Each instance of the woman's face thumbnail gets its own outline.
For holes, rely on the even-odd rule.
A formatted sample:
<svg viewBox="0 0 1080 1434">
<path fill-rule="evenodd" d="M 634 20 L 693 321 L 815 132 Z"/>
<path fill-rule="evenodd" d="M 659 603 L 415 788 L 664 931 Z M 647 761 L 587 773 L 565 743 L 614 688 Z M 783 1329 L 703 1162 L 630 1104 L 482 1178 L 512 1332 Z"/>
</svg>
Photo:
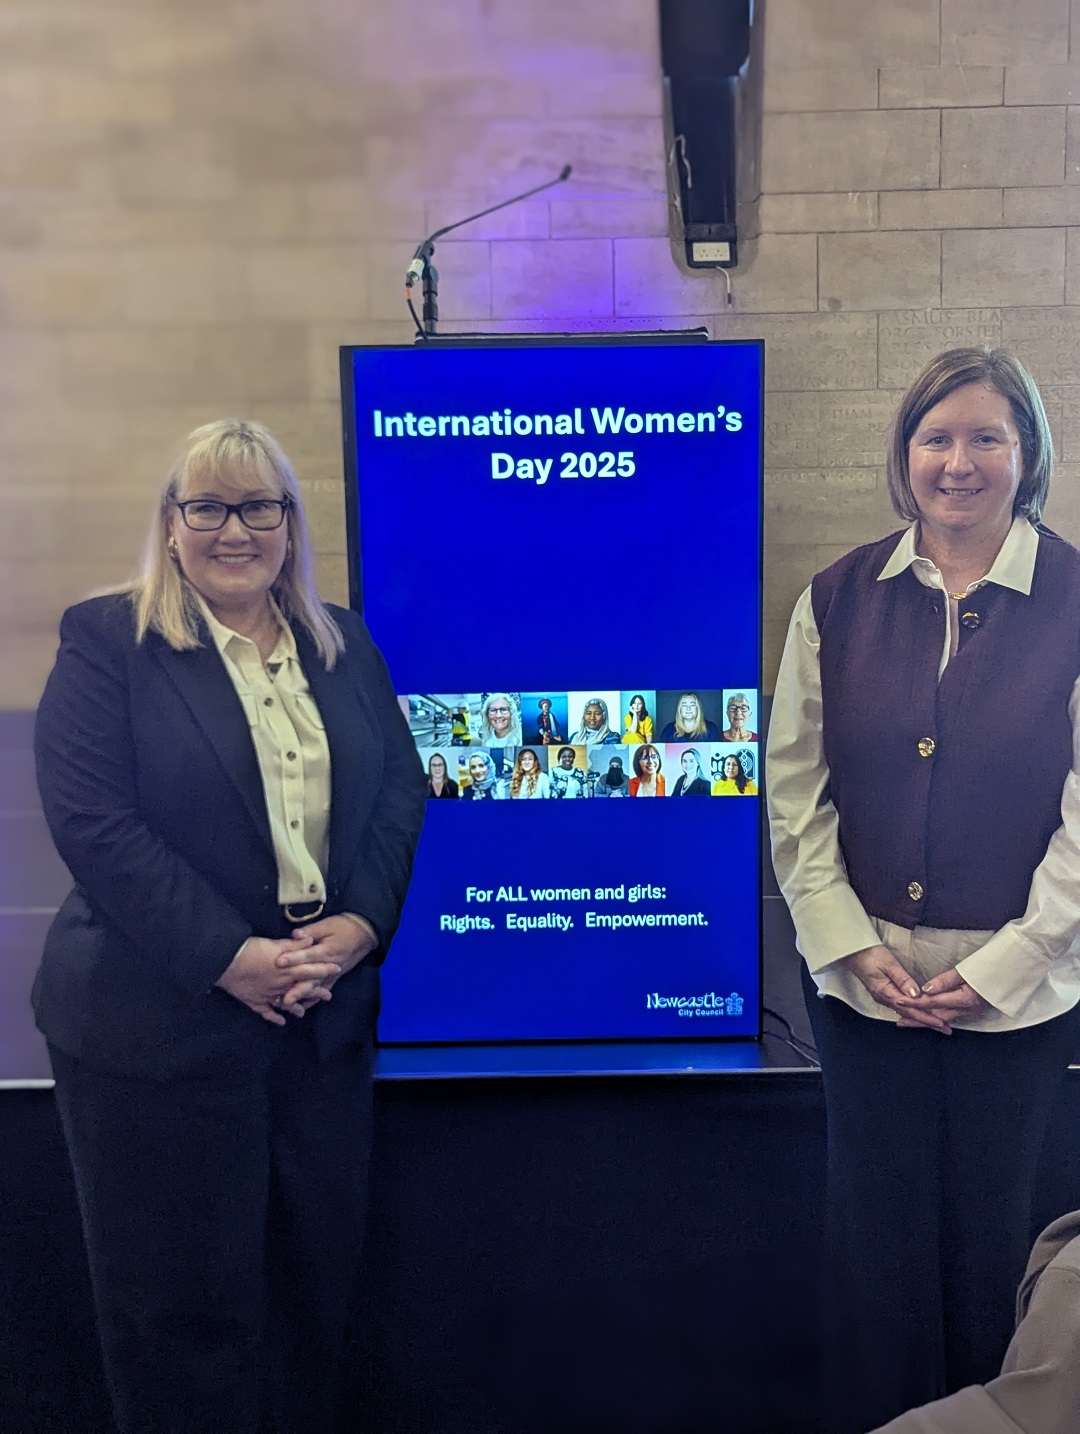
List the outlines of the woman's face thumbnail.
<svg viewBox="0 0 1080 1434">
<path fill-rule="evenodd" d="M 634 715 L 639 716 L 644 712 L 644 703 L 641 697 L 636 696 L 632 699 L 629 711 Z"/>
<path fill-rule="evenodd" d="M 693 752 L 687 751 L 682 754 L 681 761 L 682 768 L 687 777 L 692 778 L 697 775 L 698 764 L 697 759 Z"/>
<path fill-rule="evenodd" d="M 485 779 L 487 775 L 487 765 L 483 758 L 478 755 L 471 757 L 469 764 L 469 770 L 472 781 L 477 784 L 482 783 Z"/>
<path fill-rule="evenodd" d="M 567 770 L 573 767 L 575 755 L 572 749 L 565 748 L 560 752 L 558 760 L 561 767 Z"/>
<path fill-rule="evenodd" d="M 507 701 L 498 699 L 487 708 L 489 724 L 494 734 L 498 736 L 504 735 L 509 731 L 511 723 L 511 711 Z"/>
<path fill-rule="evenodd" d="M 429 775 L 436 780 L 444 780 L 447 775 L 447 768 L 444 759 L 439 755 L 433 755 L 429 762 Z"/>
<path fill-rule="evenodd" d="M 603 711 L 599 704 L 594 702 L 588 702 L 585 707 L 583 713 L 583 723 L 586 728 L 593 731 L 598 730 L 603 725 L 604 717 Z"/>
<path fill-rule="evenodd" d="M 680 699 L 679 706 L 679 715 L 684 725 L 696 725 L 699 713 L 697 701 L 693 697 L 685 696 Z"/>
<path fill-rule="evenodd" d="M 537 768 L 537 760 L 535 754 L 529 749 L 525 749 L 521 754 L 520 760 L 521 770 L 525 773 L 530 773 Z"/>
<path fill-rule="evenodd" d="M 735 756 L 729 756 L 725 759 L 723 770 L 724 778 L 728 780 L 735 780 L 741 775 L 741 766 L 738 760 Z"/>
<path fill-rule="evenodd" d="M 649 776 L 653 776 L 659 771 L 660 760 L 658 751 L 653 746 L 648 746 L 643 750 L 639 764 L 643 773 Z"/>
</svg>

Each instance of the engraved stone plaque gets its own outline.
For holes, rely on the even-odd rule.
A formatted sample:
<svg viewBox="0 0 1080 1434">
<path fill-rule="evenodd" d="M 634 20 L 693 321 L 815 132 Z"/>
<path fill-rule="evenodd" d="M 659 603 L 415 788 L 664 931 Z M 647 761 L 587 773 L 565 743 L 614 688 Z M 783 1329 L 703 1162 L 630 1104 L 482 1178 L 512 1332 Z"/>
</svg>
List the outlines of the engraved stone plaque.
<svg viewBox="0 0 1080 1434">
<path fill-rule="evenodd" d="M 766 389 L 796 391 L 863 389 L 873 386 L 877 377 L 877 316 L 871 313 L 845 314 L 765 315 L 719 315 L 713 323 L 713 336 L 718 339 L 764 338 L 766 360 L 765 377 Z"/>
<path fill-rule="evenodd" d="M 1026 365 L 1038 384 L 1080 384 L 1080 311 L 1059 308 L 1004 309 L 1002 320 L 1002 342 Z"/>
<path fill-rule="evenodd" d="M 974 309 L 952 310 L 933 309 L 899 311 L 881 315 L 879 337 L 879 383 L 904 390 L 928 361 L 941 352 L 950 348 L 987 344 L 998 347 L 1002 341 L 1001 309 Z"/>
</svg>

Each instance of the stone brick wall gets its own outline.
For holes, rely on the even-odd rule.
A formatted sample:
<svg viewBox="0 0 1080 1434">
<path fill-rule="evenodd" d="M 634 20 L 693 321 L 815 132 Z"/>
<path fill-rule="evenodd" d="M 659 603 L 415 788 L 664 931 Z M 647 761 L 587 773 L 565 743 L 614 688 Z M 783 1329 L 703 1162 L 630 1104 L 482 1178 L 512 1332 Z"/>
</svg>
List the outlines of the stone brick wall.
<svg viewBox="0 0 1080 1434">
<path fill-rule="evenodd" d="M 746 247 L 727 308 L 723 278 L 679 271 L 667 235 L 655 0 L 79 0 L 0 0 L 0 707 L 32 705 L 50 664 L 61 607 L 127 572 L 169 449 L 192 425 L 232 411 L 266 420 L 296 459 L 310 503 L 323 591 L 341 599 L 345 584 L 336 346 L 341 342 L 409 340 L 400 279 L 412 248 L 426 231 L 574 165 L 574 179 L 546 198 L 494 216 L 438 247 L 445 328 L 665 328 L 706 321 L 717 336 L 764 336 L 768 349 L 766 672 L 773 672 L 790 604 L 818 565 L 891 524 L 880 468 L 884 431 L 897 393 L 923 359 L 952 342 L 1005 342 L 1021 353 L 1045 388 L 1063 460 L 1050 519 L 1080 540 L 1080 226 L 1080 0 L 767 0 L 761 237 Z"/>
<path fill-rule="evenodd" d="M 891 521 L 881 465 L 883 433 L 896 397 L 923 362 L 943 348 L 966 343 L 1006 344 L 1026 362 L 1043 388 L 1061 460 L 1047 519 L 1062 532 L 1080 542 L 1080 430 L 1080 310 L 1080 185 L 1080 85 L 1080 3 L 1063 0 L 906 0 L 903 5 L 826 0 L 768 0 L 761 246 L 798 238 L 813 245 L 813 277 L 789 307 L 814 311 L 814 318 L 758 320 L 767 342 L 768 402 L 766 569 L 766 668 L 774 670 L 791 604 L 814 570 L 848 547 L 887 532 Z"/>
</svg>

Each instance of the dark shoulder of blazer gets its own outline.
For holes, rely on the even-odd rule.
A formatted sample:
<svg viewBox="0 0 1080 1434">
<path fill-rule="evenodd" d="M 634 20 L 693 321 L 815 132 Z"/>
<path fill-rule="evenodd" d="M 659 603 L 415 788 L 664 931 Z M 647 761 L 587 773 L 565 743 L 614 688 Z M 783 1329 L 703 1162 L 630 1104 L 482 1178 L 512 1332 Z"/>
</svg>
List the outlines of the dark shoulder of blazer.
<svg viewBox="0 0 1080 1434">
<path fill-rule="evenodd" d="M 39 1027 L 66 1052 L 122 1073 L 156 1077 L 265 1058 L 277 1030 L 213 985 L 248 935 L 282 934 L 276 869 L 262 784 L 246 714 L 216 648 L 209 639 L 192 652 L 175 652 L 154 632 L 136 644 L 130 600 L 114 596 L 81 603 L 64 614 L 59 655 L 39 707 L 36 736 L 39 783 L 50 830 L 76 885 L 51 927 L 34 995 Z M 371 920 L 379 936 L 379 952 L 338 983 L 333 1002 L 310 1015 L 332 1045 L 345 1041 L 373 1015 L 378 997 L 376 963 L 384 957 L 400 916 L 424 806 L 422 772 L 382 659 L 358 616 L 336 609 L 347 649 L 328 673 L 304 632 L 296 632 L 301 659 L 327 729 L 333 786 L 328 910 L 353 910 Z"/>
</svg>

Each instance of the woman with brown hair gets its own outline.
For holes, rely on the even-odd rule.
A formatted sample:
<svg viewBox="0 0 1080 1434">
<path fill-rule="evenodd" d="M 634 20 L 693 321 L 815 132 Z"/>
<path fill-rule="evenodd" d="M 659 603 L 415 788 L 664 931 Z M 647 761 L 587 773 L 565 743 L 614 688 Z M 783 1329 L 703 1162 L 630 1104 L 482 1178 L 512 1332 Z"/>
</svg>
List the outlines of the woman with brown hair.
<svg viewBox="0 0 1080 1434">
<path fill-rule="evenodd" d="M 446 761 L 441 753 L 435 751 L 428 759 L 428 772 L 427 795 L 429 799 L 456 799 L 459 795 L 458 783 L 450 777 Z"/>
<path fill-rule="evenodd" d="M 634 749 L 632 761 L 635 775 L 630 780 L 630 797 L 663 797 L 665 793 L 665 779 L 661 771 L 663 763 L 661 755 L 656 746 L 647 743 L 637 745 Z"/>
<path fill-rule="evenodd" d="M 1080 553 L 1040 523 L 1052 470 L 1052 443 L 1043 404 L 1030 374 L 1006 351 L 965 348 L 940 354 L 912 383 L 895 415 L 885 464 L 890 496 L 906 529 L 853 551 L 816 576 L 795 607 L 777 681 L 768 746 L 768 789 L 775 869 L 797 932 L 810 1017 L 822 1062 L 829 1140 L 829 1430 L 854 1434 L 946 1392 L 993 1378 L 1010 1337 L 1014 1293 L 1026 1258 L 1035 1166 L 1052 1102 L 1080 1040 L 1080 683 Z M 1023 777 L 1003 802 L 1001 772 L 1015 770 L 1017 710 L 1024 712 Z"/>
</svg>

